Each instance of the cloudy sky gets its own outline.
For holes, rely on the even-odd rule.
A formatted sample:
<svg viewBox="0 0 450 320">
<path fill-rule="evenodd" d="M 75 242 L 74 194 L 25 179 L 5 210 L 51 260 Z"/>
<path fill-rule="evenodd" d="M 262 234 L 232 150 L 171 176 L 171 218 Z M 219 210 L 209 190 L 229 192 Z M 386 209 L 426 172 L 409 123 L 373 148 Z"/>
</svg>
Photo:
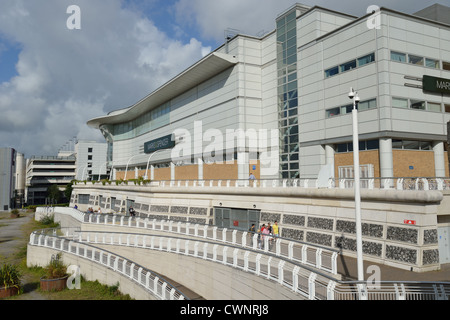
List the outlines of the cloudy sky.
<svg viewBox="0 0 450 320">
<path fill-rule="evenodd" d="M 0 147 L 12 147 L 29 157 L 33 155 L 54 155 L 73 138 L 103 141 L 99 131 L 88 128 L 85 122 L 95 117 L 102 116 L 111 111 L 130 106 L 222 44 L 225 29 L 230 28 L 252 35 L 275 29 L 275 17 L 296 2 L 291 0 L 76 0 L 0 0 Z M 364 0 L 343 0 L 337 1 L 305 0 L 300 2 L 310 6 L 317 5 L 361 17 L 370 5 L 382 6 L 408 13 L 413 13 L 436 2 L 450 6 L 450 0 L 392 0 L 388 1 Z M 80 8 L 81 30 L 69 29 L 66 22 L 73 16 L 66 9 L 73 4 Z"/>
</svg>

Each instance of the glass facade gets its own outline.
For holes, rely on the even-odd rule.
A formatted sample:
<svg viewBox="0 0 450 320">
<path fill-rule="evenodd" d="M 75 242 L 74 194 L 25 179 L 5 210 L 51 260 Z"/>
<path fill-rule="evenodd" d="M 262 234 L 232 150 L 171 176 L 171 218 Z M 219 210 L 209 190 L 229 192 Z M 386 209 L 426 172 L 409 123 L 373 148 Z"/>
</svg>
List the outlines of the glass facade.
<svg viewBox="0 0 450 320">
<path fill-rule="evenodd" d="M 278 106 L 280 137 L 280 173 L 282 178 L 299 178 L 299 159 L 298 96 L 297 69 L 297 39 L 296 16 L 296 8 L 277 19 L 277 60 L 278 82 Z"/>
<path fill-rule="evenodd" d="M 170 116 L 169 114 L 171 110 L 170 103 L 167 103 L 154 109 L 144 114 L 133 120 L 127 122 L 111 125 L 103 125 L 104 129 L 109 133 L 114 141 L 119 141 L 124 140 L 131 139 L 156 129 L 165 125 L 169 124 L 170 120 Z"/>
</svg>

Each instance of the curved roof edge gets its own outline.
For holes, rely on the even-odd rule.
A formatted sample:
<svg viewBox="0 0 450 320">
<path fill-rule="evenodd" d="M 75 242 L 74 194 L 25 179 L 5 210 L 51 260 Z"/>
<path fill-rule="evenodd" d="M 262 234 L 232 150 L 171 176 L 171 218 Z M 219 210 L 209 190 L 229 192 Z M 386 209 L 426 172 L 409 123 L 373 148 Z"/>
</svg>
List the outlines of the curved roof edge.
<svg viewBox="0 0 450 320">
<path fill-rule="evenodd" d="M 102 124 L 115 124 L 133 120 L 140 115 L 153 109 L 159 106 L 173 98 L 185 92 L 215 75 L 237 64 L 237 57 L 219 52 L 212 52 L 187 69 L 135 104 L 133 106 L 112 112 L 108 115 L 92 119 L 87 122 L 87 125 L 98 130 Z"/>
</svg>

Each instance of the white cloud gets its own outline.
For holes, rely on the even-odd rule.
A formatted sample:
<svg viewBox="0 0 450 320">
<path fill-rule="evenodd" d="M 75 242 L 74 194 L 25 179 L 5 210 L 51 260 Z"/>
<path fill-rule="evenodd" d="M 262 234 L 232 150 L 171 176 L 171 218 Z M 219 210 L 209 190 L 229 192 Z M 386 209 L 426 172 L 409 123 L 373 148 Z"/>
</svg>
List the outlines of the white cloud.
<svg viewBox="0 0 450 320">
<path fill-rule="evenodd" d="M 209 39 L 213 39 L 219 42 L 224 42 L 224 33 L 226 29 L 235 29 L 244 34 L 255 35 L 262 31 L 269 32 L 275 29 L 275 20 L 276 16 L 284 11 L 295 3 L 291 0 L 230 0 L 226 1 L 210 0 L 179 0 L 175 6 L 175 11 L 178 22 L 181 24 L 192 27 L 197 27 L 202 36 Z"/>
<path fill-rule="evenodd" d="M 95 117 L 101 116 L 112 110 L 128 107 L 201 58 L 207 50 L 198 39 L 192 39 L 187 43 L 182 43 L 161 32 L 152 21 L 134 10 L 128 10 L 120 0 L 97 1 L 83 0 L 1 0 L 0 5 L 0 33 L 10 41 L 20 44 L 22 48 L 17 65 L 17 76 L 0 85 L 0 145 L 13 147 L 27 156 L 36 155 L 54 155 L 63 144 L 75 135 L 80 139 L 103 139 L 98 131 L 87 127 L 86 122 Z M 66 13 L 67 6 L 77 4 L 81 10 L 81 30 L 68 30 L 65 21 L 71 16 Z"/>
</svg>

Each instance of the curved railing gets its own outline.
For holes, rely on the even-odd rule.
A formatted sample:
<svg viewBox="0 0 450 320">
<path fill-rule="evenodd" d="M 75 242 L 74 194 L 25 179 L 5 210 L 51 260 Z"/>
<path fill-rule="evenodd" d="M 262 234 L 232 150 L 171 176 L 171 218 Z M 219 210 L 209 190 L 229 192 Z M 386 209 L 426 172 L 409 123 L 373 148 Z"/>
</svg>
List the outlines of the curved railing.
<svg viewBox="0 0 450 320">
<path fill-rule="evenodd" d="M 84 222 L 96 224 L 105 224 L 126 227 L 134 227 L 138 229 L 146 229 L 154 231 L 167 232 L 220 242 L 237 246 L 265 253 L 273 253 L 275 256 L 284 258 L 293 262 L 316 268 L 321 271 L 337 275 L 337 259 L 339 252 L 335 250 L 321 246 L 302 242 L 291 239 L 266 235 L 266 236 L 253 232 L 243 232 L 235 229 L 231 230 L 214 226 L 193 223 L 168 220 L 160 220 L 125 216 L 121 215 L 97 214 L 86 214 L 84 217 Z"/>
<path fill-rule="evenodd" d="M 79 243 L 96 244 L 131 247 L 180 254 L 229 266 L 276 282 L 292 290 L 307 299 L 322 299 L 327 297 L 327 289 L 329 282 L 335 280 L 330 276 L 308 267 L 270 253 L 257 251 L 226 243 L 220 243 L 204 240 L 162 235 L 136 234 L 113 232 L 87 231 L 79 231 L 74 234 L 74 238 Z"/>
<path fill-rule="evenodd" d="M 48 229 L 31 232 L 29 244 L 33 246 L 39 246 L 54 249 L 80 257 L 102 265 L 128 278 L 141 286 L 151 294 L 158 299 L 165 300 L 190 300 L 167 280 L 157 275 L 148 269 L 121 256 L 111 252 L 94 246 L 87 243 L 82 243 L 69 239 L 80 233 L 79 228 L 64 228 L 62 229 Z"/>
<path fill-rule="evenodd" d="M 222 238 L 214 235 L 214 226 L 210 237 L 210 231 L 204 226 L 187 224 L 183 226 L 177 222 L 148 220 L 119 216 L 101 215 L 78 213 L 69 208 L 62 209 L 58 207 L 57 212 L 63 211 L 76 217 L 82 222 L 89 222 L 101 225 L 114 223 L 119 226 L 135 226 L 137 231 L 143 228 L 147 222 L 147 228 L 156 231 L 165 231 L 162 235 L 138 233 L 120 233 L 96 231 L 82 232 L 78 229 L 73 229 L 65 235 L 73 240 L 63 240 L 72 243 L 70 252 L 82 252 L 89 256 L 88 249 L 83 251 L 81 246 L 91 246 L 96 243 L 135 247 L 188 255 L 201 259 L 210 260 L 262 276 L 275 281 L 290 288 L 306 299 L 355 300 L 446 300 L 450 299 L 450 282 L 377 281 L 372 283 L 353 281 L 339 281 L 325 271 L 321 272 L 306 264 L 302 264 L 288 256 L 281 255 L 277 248 L 276 251 L 259 249 L 255 250 L 253 246 L 244 245 L 247 238 L 237 236 L 237 232 L 232 231 L 230 242 L 228 230 L 221 230 Z M 46 246 L 50 246 L 49 235 L 41 235 L 36 241 L 37 233 L 33 233 L 34 237 L 33 241 Z M 167 236 L 169 230 L 186 238 Z M 114 262 L 109 258 L 109 265 L 114 267 Z M 313 263 L 315 268 L 318 263 Z"/>
</svg>

